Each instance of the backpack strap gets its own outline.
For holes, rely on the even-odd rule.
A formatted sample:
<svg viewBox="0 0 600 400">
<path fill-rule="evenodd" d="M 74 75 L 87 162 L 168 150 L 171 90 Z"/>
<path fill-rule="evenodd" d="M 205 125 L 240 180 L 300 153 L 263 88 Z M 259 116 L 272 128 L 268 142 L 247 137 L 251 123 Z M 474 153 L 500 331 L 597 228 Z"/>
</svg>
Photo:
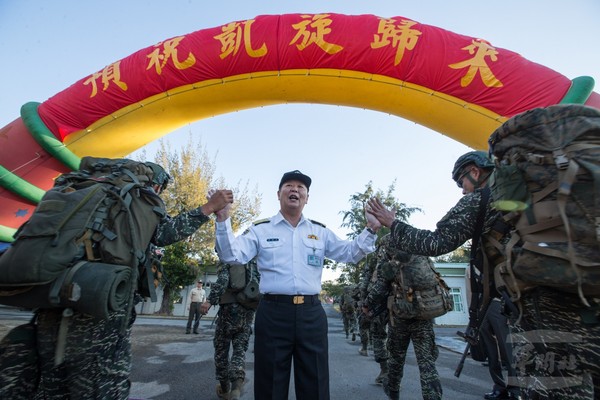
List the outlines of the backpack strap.
<svg viewBox="0 0 600 400">
<path fill-rule="evenodd" d="M 471 300 L 470 313 L 475 317 L 479 314 L 480 310 L 486 309 L 486 303 L 490 301 L 489 290 L 489 271 L 486 271 L 487 261 L 484 256 L 484 271 L 477 272 L 475 267 L 477 251 L 479 247 L 483 256 L 483 247 L 481 241 L 486 211 L 491 191 L 487 185 L 480 191 L 481 195 L 476 222 L 473 233 L 471 247 L 470 260 L 469 264 L 470 272 Z M 480 286 L 483 290 L 482 297 L 475 298 L 475 293 L 479 293 Z"/>
</svg>

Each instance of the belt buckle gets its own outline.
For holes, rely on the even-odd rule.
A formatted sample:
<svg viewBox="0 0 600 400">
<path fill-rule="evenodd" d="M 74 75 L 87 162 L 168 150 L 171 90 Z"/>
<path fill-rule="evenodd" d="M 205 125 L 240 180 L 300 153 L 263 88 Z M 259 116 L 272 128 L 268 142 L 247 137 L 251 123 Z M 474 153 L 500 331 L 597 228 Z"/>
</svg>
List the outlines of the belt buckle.
<svg viewBox="0 0 600 400">
<path fill-rule="evenodd" d="M 294 296 L 293 299 L 293 304 L 297 304 L 296 305 L 300 304 L 304 304 L 304 296 Z"/>
</svg>

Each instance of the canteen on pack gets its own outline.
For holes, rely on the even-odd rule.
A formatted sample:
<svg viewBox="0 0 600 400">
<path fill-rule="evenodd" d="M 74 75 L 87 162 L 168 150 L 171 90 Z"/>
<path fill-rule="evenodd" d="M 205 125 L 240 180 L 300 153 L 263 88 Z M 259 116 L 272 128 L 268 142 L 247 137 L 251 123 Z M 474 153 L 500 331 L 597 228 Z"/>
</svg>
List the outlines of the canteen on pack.
<svg viewBox="0 0 600 400">
<path fill-rule="evenodd" d="M 244 265 L 231 265 L 221 266 L 229 268 L 229 279 L 228 286 L 225 292 L 221 297 L 220 304 L 238 303 L 246 308 L 253 309 L 257 309 L 260 297 L 259 288 L 259 275 L 255 259 L 248 263 Z"/>
<path fill-rule="evenodd" d="M 161 219 L 165 214 L 165 207 L 160 197 L 150 188 L 154 171 L 144 163 L 126 159 L 112 159 L 84 157 L 78 171 L 63 174 L 56 179 L 55 184 L 43 197 L 30 218 L 16 231 L 15 240 L 0 258 L 0 303 L 28 308 L 70 307 L 100 318 L 105 318 L 108 311 L 122 308 L 138 286 L 138 277 L 149 275 L 145 269 L 150 242 Z"/>
</svg>

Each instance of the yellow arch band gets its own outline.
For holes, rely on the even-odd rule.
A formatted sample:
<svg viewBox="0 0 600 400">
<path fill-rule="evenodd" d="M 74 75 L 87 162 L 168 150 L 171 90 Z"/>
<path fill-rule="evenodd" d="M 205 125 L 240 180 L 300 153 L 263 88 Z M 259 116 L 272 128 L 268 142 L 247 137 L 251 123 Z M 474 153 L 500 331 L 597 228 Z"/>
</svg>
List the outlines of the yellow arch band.
<svg viewBox="0 0 600 400">
<path fill-rule="evenodd" d="M 487 140 L 490 134 L 507 119 L 487 109 L 427 88 L 384 76 L 346 70 L 313 69 L 260 72 L 233 76 L 223 79 L 209 80 L 187 85 L 150 97 L 144 101 L 129 105 L 97 121 L 86 129 L 69 135 L 64 142 L 71 151 L 80 156 L 91 154 L 106 157 L 122 157 L 167 134 L 191 122 L 235 111 L 285 103 L 302 103 L 338 105 L 361 108 L 387 113 L 407 119 L 453 138 L 466 145 L 478 149 L 487 149 Z"/>
</svg>

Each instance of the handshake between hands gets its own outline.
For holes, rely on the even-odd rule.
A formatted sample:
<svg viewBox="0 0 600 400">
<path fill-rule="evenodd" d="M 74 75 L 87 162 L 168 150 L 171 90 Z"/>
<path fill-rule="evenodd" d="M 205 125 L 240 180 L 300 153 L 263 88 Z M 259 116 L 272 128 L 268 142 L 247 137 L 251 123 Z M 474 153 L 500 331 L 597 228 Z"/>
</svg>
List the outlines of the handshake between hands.
<svg viewBox="0 0 600 400">
<path fill-rule="evenodd" d="M 215 189 L 210 189 L 207 194 L 207 203 L 202 207 L 202 211 L 204 215 L 209 215 L 215 213 L 217 217 L 217 221 L 222 221 L 226 220 L 229 216 L 229 212 L 234 199 L 232 190 L 223 189 L 219 190 Z"/>
<path fill-rule="evenodd" d="M 391 226 L 396 218 L 396 210 L 392 209 L 393 210 L 388 209 L 381 201 L 378 197 L 373 197 L 367 201 L 365 208 L 365 215 L 367 222 L 367 227 L 368 227 L 376 231 L 378 229 L 382 226 L 391 227 Z"/>
</svg>

